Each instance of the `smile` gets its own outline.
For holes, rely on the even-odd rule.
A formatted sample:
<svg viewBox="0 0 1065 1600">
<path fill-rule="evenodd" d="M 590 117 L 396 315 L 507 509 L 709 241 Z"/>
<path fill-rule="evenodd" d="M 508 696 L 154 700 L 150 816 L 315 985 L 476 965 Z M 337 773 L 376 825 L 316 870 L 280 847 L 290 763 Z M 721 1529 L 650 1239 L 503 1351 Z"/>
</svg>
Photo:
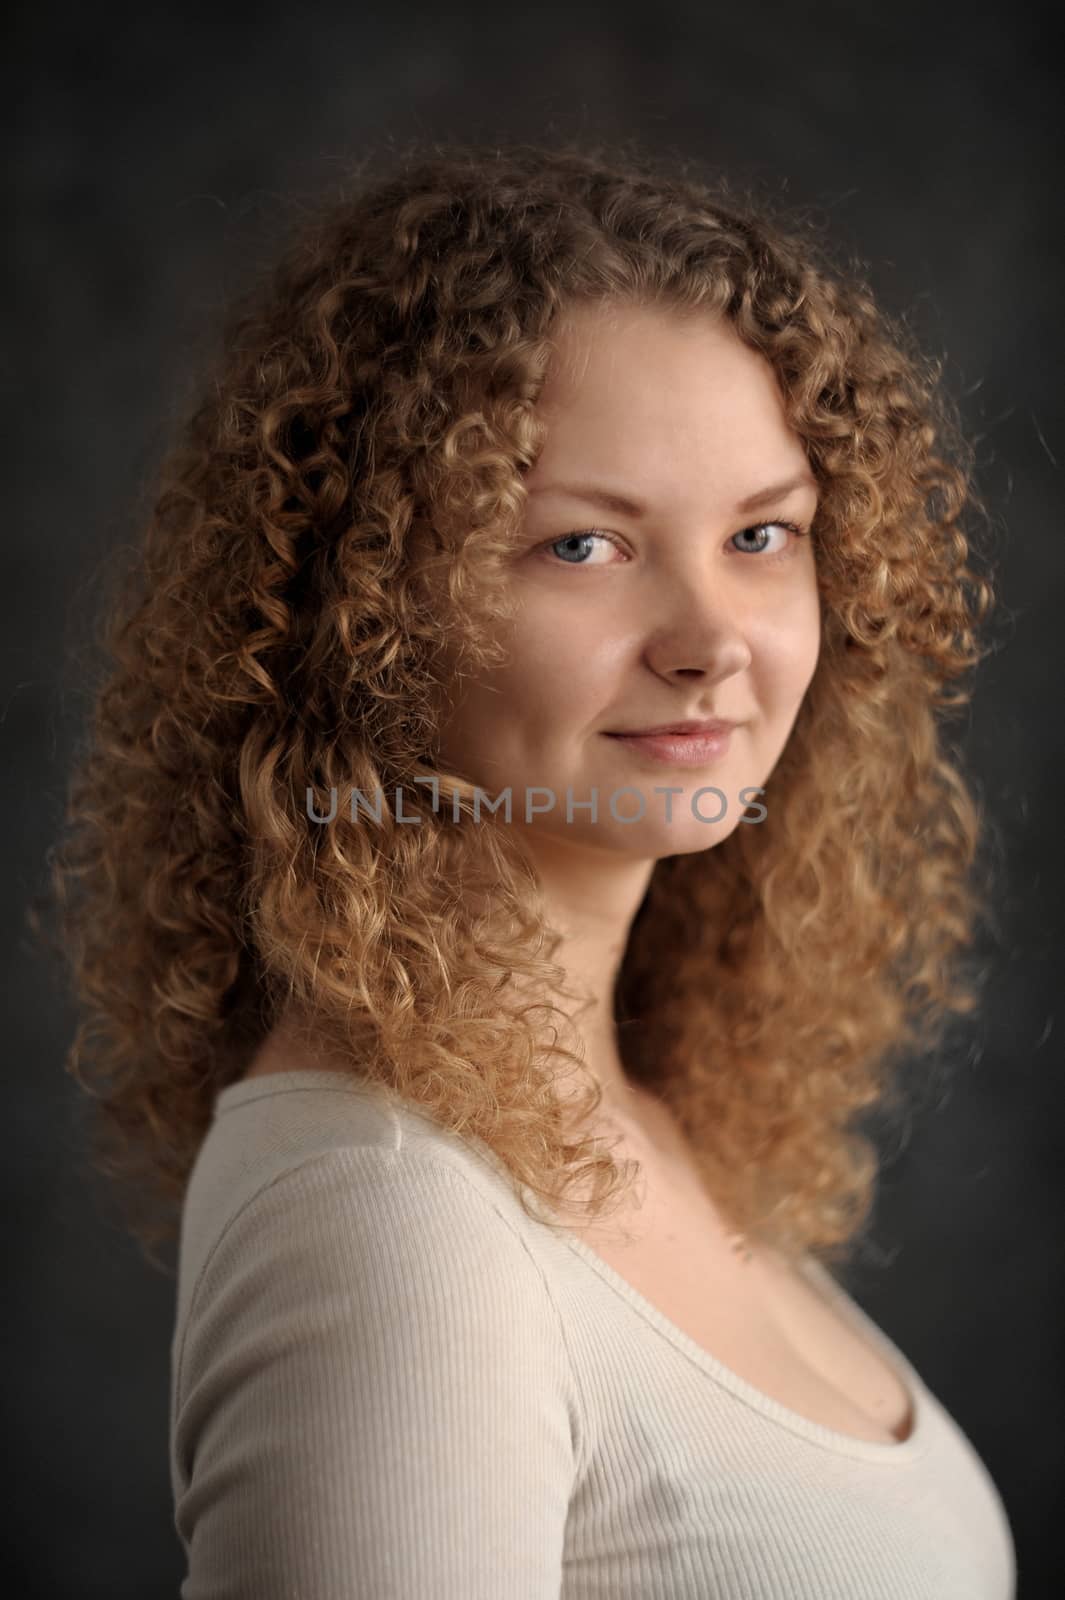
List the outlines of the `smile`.
<svg viewBox="0 0 1065 1600">
<path fill-rule="evenodd" d="M 636 735 L 610 734 L 603 735 L 655 762 L 680 766 L 698 766 L 719 758 L 728 751 L 732 733 L 731 727 L 709 733 L 663 733 Z"/>
</svg>

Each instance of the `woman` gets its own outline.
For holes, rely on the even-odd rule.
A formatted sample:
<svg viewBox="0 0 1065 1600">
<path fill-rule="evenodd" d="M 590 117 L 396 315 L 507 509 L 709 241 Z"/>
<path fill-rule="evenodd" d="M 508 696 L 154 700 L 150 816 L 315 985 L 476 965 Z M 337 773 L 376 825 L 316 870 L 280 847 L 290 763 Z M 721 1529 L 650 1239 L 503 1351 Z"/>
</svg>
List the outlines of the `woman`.
<svg viewBox="0 0 1065 1600">
<path fill-rule="evenodd" d="M 972 882 L 978 814 L 940 735 L 992 599 L 958 522 L 973 492 L 935 372 L 813 239 L 691 179 L 574 150 L 440 152 L 341 200 L 306 229 L 229 326 L 225 359 L 163 476 L 138 573 L 115 604 L 113 658 L 57 872 L 79 983 L 92 1013 L 70 1057 L 81 1082 L 90 1026 L 111 1166 L 182 1206 L 170 1443 L 177 1526 L 189 1556 L 183 1596 L 570 1596 L 1007 1597 L 1014 1591 L 1013 1551 L 1003 1507 L 974 1449 L 913 1368 L 831 1277 L 868 1226 L 877 1161 L 855 1118 L 902 1102 L 889 1067 L 975 1004 L 958 964 L 982 905 Z M 135 1224 L 148 1244 L 163 1230 L 155 1212 Z"/>
</svg>

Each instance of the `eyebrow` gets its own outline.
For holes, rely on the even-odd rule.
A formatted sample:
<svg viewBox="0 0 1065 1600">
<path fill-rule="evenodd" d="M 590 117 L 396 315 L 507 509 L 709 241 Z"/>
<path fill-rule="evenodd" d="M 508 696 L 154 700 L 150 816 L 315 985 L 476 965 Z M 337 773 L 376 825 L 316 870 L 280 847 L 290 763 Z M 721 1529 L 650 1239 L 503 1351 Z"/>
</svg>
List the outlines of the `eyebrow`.
<svg viewBox="0 0 1065 1600">
<path fill-rule="evenodd" d="M 590 503 L 617 514 L 636 519 L 645 516 L 648 508 L 631 497 L 598 485 L 549 484 L 531 487 L 529 494 L 564 494 Z M 817 483 L 811 475 L 801 475 L 761 490 L 736 503 L 734 510 L 742 514 L 757 510 L 801 489 L 817 489 Z"/>
</svg>

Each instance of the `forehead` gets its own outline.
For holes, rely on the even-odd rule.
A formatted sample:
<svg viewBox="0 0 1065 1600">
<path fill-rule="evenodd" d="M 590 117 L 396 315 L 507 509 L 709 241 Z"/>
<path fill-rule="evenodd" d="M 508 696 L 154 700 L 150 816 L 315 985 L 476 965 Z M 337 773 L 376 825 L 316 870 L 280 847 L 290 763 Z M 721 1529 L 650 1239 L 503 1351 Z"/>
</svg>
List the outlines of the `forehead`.
<svg viewBox="0 0 1065 1600">
<path fill-rule="evenodd" d="M 729 319 L 712 312 L 670 307 L 606 301 L 571 305 L 561 310 L 549 335 L 553 351 L 547 381 L 557 387 L 575 388 L 593 372 L 607 366 L 621 368 L 633 360 L 653 359 L 657 365 L 682 359 L 686 351 L 695 359 L 712 354 L 742 359 L 746 355 L 750 366 L 765 364 L 761 355 L 742 340 Z"/>
<path fill-rule="evenodd" d="M 529 477 L 530 486 L 573 469 L 619 473 L 642 480 L 648 494 L 664 491 L 669 483 L 711 478 L 737 497 L 808 466 L 803 442 L 789 425 L 776 374 L 763 356 L 740 339 L 727 319 L 657 309 L 599 305 L 568 308 L 554 330 L 552 355 L 537 408 L 545 426 L 544 444 Z"/>
</svg>

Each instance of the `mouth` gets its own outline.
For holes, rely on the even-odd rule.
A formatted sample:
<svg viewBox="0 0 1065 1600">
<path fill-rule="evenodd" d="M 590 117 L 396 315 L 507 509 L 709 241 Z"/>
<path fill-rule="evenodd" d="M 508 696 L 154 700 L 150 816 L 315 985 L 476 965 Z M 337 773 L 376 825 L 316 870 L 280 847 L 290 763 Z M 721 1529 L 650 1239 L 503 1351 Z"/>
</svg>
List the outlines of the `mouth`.
<svg viewBox="0 0 1065 1600">
<path fill-rule="evenodd" d="M 637 729 L 611 731 L 608 736 L 615 737 L 646 737 L 663 735 L 693 736 L 697 735 L 714 736 L 732 730 L 737 724 L 727 719 L 708 718 L 698 720 L 692 719 L 669 724 Z"/>
<path fill-rule="evenodd" d="M 727 752 L 734 724 L 717 722 L 694 727 L 636 732 L 614 732 L 605 735 L 638 755 L 656 762 L 679 766 L 697 766 L 721 757 Z"/>
</svg>

